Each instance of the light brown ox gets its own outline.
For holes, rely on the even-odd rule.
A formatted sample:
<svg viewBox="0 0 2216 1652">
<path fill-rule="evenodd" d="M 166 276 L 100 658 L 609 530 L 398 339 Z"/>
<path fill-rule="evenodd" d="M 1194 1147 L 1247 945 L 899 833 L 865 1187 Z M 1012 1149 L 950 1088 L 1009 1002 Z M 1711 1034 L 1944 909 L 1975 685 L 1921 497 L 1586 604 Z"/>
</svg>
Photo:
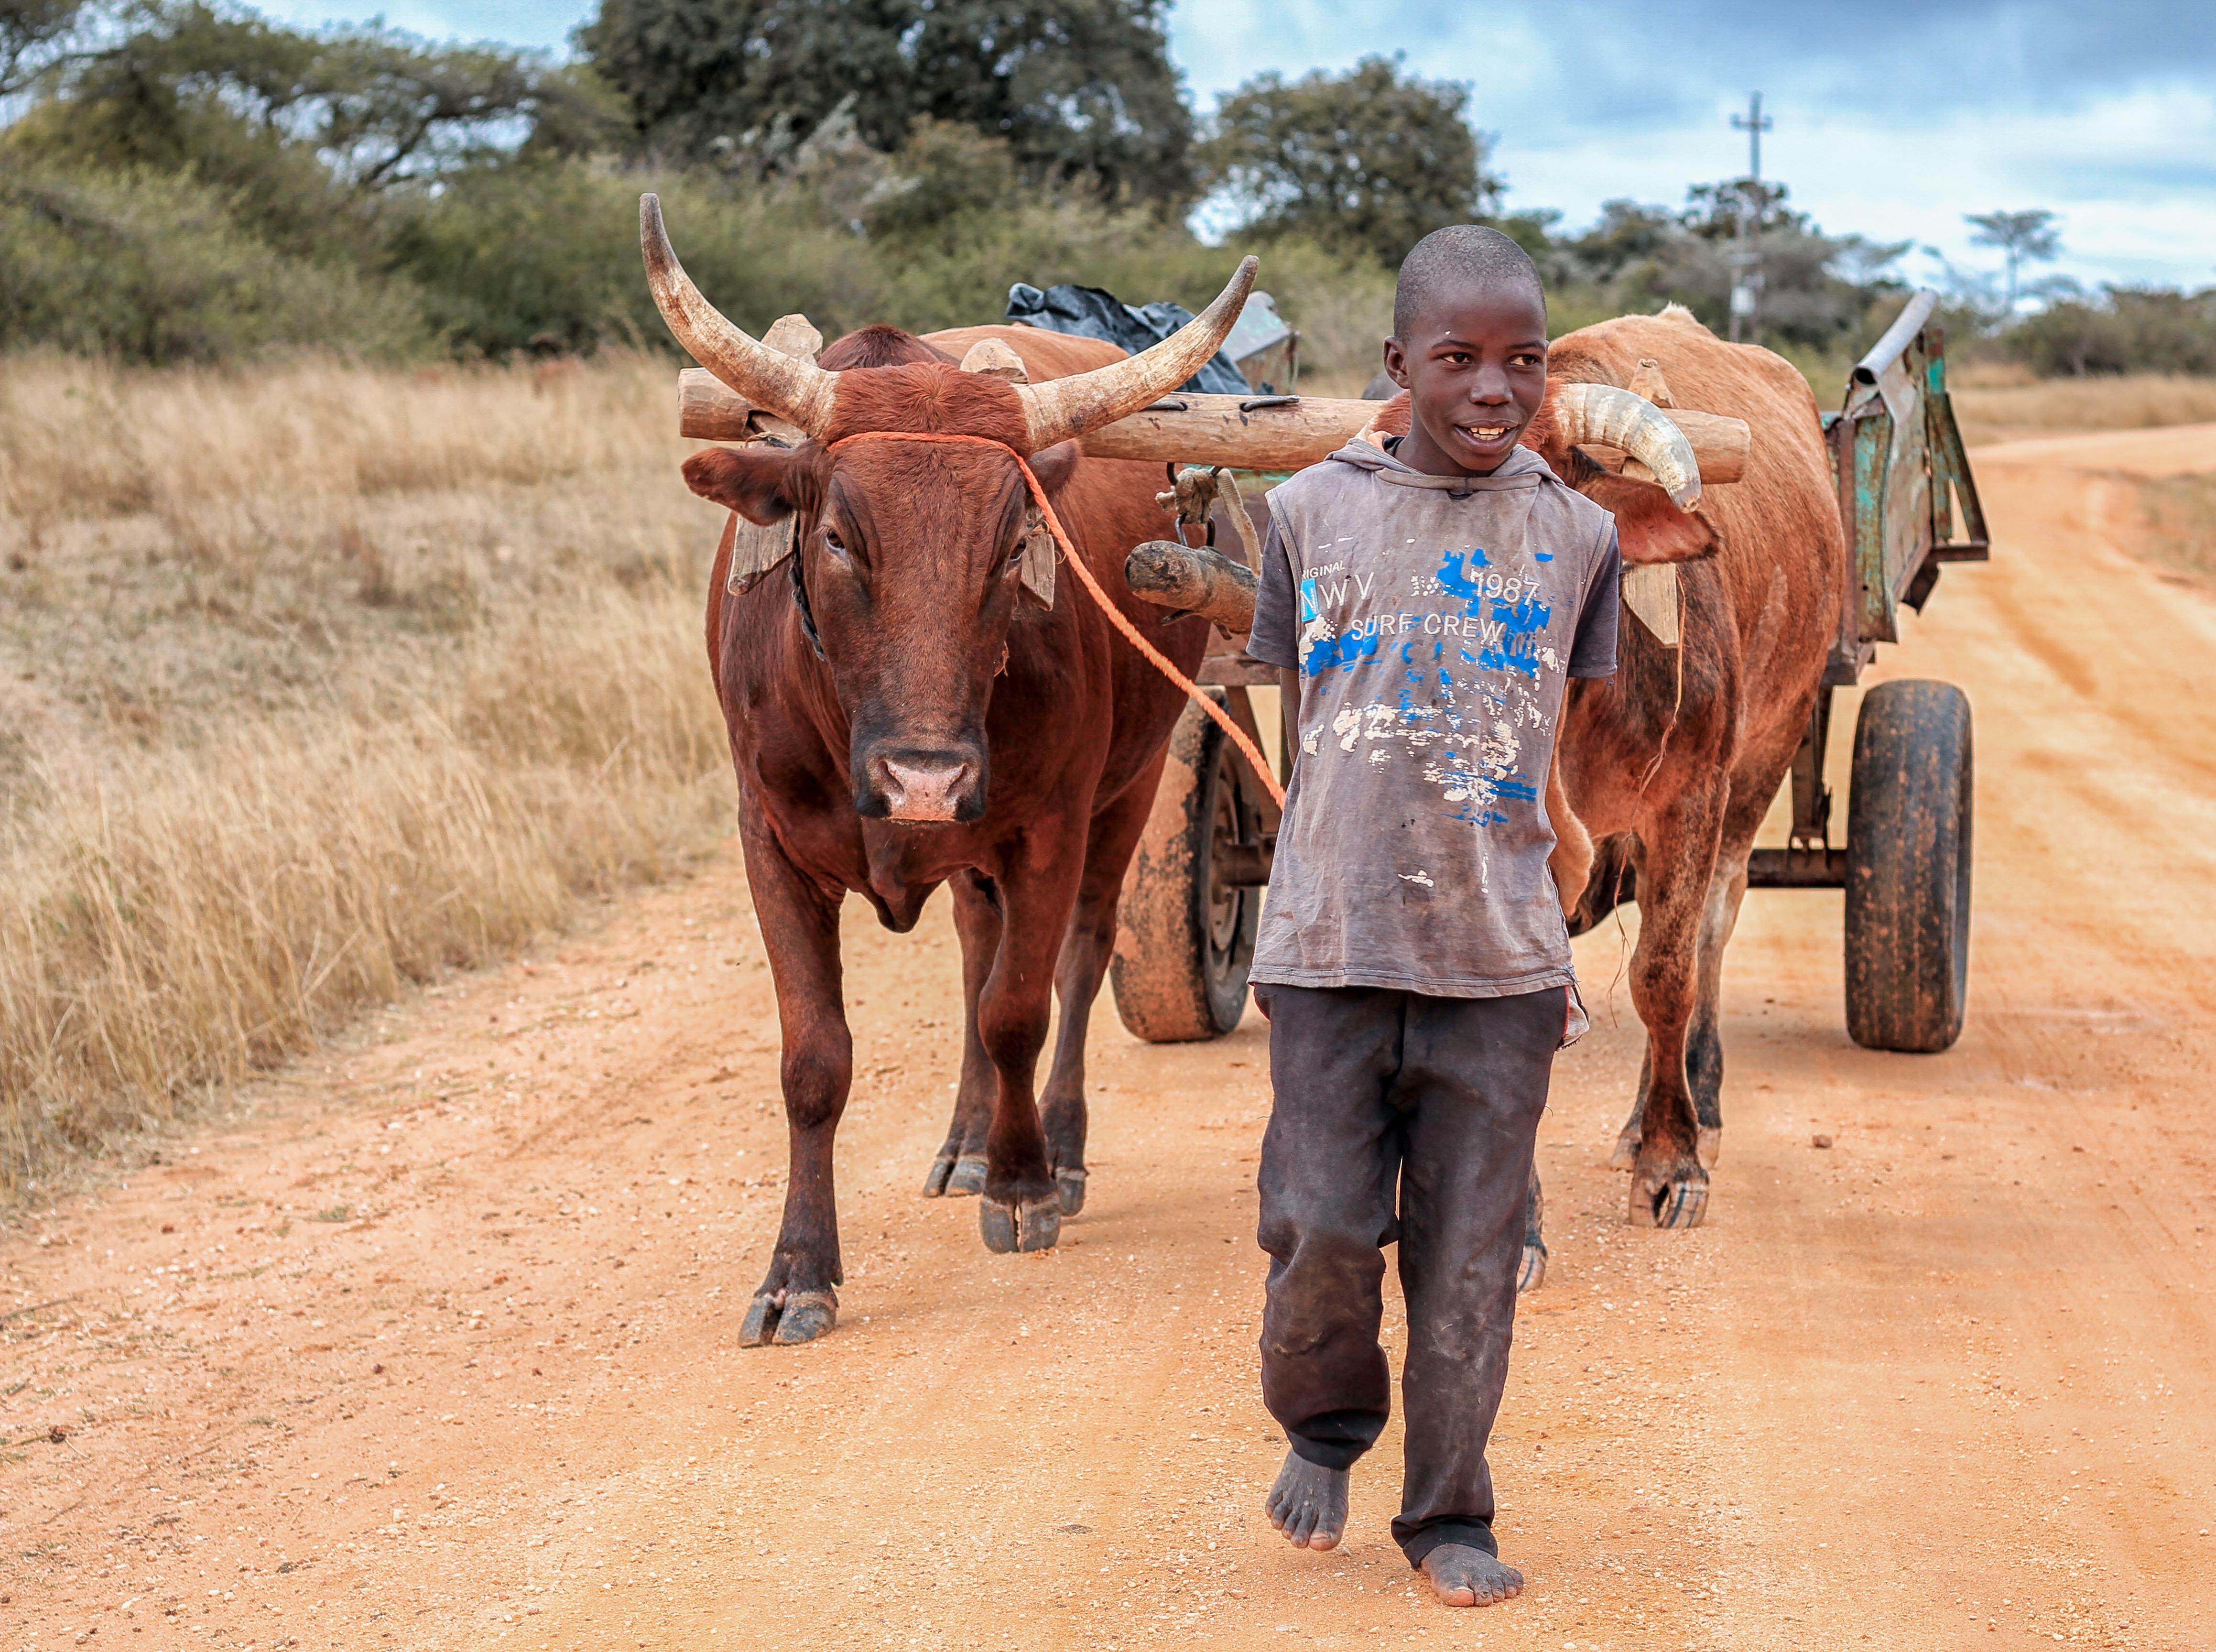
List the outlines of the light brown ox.
<svg viewBox="0 0 2216 1652">
<path fill-rule="evenodd" d="M 1670 648 L 1627 611 L 1621 624 L 1616 675 L 1571 683 L 1548 798 L 1562 841 L 1554 862 L 1558 881 L 1583 897 L 1566 901 L 1573 933 L 1583 932 L 1635 890 L 1640 919 L 1628 984 L 1648 1039 L 1637 1098 L 1618 1141 L 1616 1163 L 1632 1171 L 1631 1217 L 1662 1226 L 1695 1226 L 1706 1214 L 1708 1171 L 1720 1147 L 1722 1056 L 1717 1015 L 1722 959 L 1745 892 L 1752 838 L 1784 779 L 1809 718 L 1839 613 L 1844 548 L 1832 477 L 1813 397 L 1800 373 L 1773 352 L 1722 342 L 1674 305 L 1658 316 L 1622 317 L 1569 333 L 1550 347 L 1548 401 L 1524 439 L 1566 480 L 1615 515 L 1626 564 L 1677 564 L 1684 640 Z M 1610 473 L 1578 449 L 1598 434 L 1565 408 L 1580 383 L 1666 394 L 1671 404 L 1747 420 L 1753 435 L 1742 478 L 1704 491 L 1692 511 L 1680 510 L 1660 484 Z M 1544 1269 L 1536 1180 L 1528 1219 L 1526 1279 Z M 1406 431 L 1406 398 L 1394 398 L 1376 421 L 1385 435 Z"/>
</svg>

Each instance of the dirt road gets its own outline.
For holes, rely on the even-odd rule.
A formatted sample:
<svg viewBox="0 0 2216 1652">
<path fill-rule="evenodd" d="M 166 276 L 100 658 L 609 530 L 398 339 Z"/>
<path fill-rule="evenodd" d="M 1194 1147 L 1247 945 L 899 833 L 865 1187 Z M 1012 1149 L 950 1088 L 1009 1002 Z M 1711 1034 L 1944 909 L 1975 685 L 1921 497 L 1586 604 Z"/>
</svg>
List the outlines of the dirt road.
<svg viewBox="0 0 2216 1652">
<path fill-rule="evenodd" d="M 960 1005 L 944 903 L 907 940 L 848 924 L 858 1080 L 839 1161 L 849 1276 L 838 1334 L 801 1350 L 739 1350 L 735 1335 L 775 1224 L 784 1160 L 770 989 L 735 856 L 612 914 L 592 935 L 413 1000 L 98 1192 L 42 1209 L 7 1233 L 0 1396 L 0 1645 L 610 1648 L 1489 1645 L 1497 1649 L 2216 1645 L 2216 603 L 2129 560 L 2130 487 L 2110 472 L 2216 467 L 2216 426 L 1988 450 L 1978 458 L 2000 559 L 1954 570 L 1879 675 L 1943 675 L 1967 687 L 1978 713 L 1977 925 L 1968 1033 L 1939 1057 L 1862 1052 L 1844 1036 L 1837 894 L 1754 895 L 1727 970 L 1726 1138 L 1708 1226 L 1686 1235 L 1627 1227 L 1622 1178 L 1604 1168 L 1640 1061 L 1614 928 L 1579 943 L 1597 1031 L 1563 1059 L 1542 1138 L 1555 1264 L 1524 1316 L 1497 1452 L 1504 1549 L 1531 1577 L 1521 1601 L 1456 1615 L 1420 1600 L 1389 1540 L 1398 1436 L 1358 1472 L 1349 1544 L 1328 1557 L 1285 1551 L 1258 1512 L 1282 1446 L 1257 1397 L 1253 1163 L 1267 1100 L 1262 1024 L 1208 1047 L 1146 1048 L 1098 1014 L 1091 1202 L 1053 1254 L 995 1258 L 977 1242 L 976 1203 L 916 1197 L 952 1094 Z"/>
</svg>

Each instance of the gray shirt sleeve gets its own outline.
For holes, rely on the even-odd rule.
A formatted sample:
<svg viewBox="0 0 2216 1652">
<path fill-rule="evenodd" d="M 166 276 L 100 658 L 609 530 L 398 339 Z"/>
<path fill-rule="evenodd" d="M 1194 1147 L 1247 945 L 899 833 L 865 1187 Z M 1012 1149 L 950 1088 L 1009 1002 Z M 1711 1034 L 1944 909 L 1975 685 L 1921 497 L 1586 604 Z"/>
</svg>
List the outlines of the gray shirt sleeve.
<svg viewBox="0 0 2216 1652">
<path fill-rule="evenodd" d="M 1578 621 L 1567 673 L 1571 677 L 1604 678 L 1613 675 L 1616 668 L 1616 650 L 1620 596 L 1620 545 L 1616 531 L 1611 527 L 1609 542 L 1589 581 Z"/>
<path fill-rule="evenodd" d="M 1259 573 L 1254 620 L 1246 650 L 1251 658 L 1286 669 L 1297 669 L 1299 626 L 1296 593 L 1289 557 L 1273 515 L 1264 541 Z"/>
</svg>

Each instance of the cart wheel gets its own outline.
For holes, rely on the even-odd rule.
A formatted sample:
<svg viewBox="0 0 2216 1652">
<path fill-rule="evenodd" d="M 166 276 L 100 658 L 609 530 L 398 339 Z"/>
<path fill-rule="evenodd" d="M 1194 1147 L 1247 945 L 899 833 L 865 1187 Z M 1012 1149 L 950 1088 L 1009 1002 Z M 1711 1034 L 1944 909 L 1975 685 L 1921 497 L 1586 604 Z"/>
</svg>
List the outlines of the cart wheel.
<svg viewBox="0 0 2216 1652">
<path fill-rule="evenodd" d="M 1856 725 L 1850 800 L 1844 922 L 1846 1008 L 1850 1036 L 1863 1047 L 1906 1052 L 1943 1051 L 1959 1039 L 1965 1016 L 1970 917 L 1973 762 L 1971 710 L 1966 695 L 1952 684 L 1908 679 L 1880 685 L 1865 696 Z"/>
<path fill-rule="evenodd" d="M 1260 890 L 1225 884 L 1218 878 L 1217 845 L 1255 841 L 1259 820 L 1242 786 L 1228 742 L 1215 722 L 1189 706 L 1172 737 L 1160 788 L 1123 888 L 1111 978 L 1117 1012 L 1128 1031 L 1148 1042 L 1189 1041 L 1216 1038 L 1235 1028 L 1244 1013 L 1260 905 Z"/>
</svg>

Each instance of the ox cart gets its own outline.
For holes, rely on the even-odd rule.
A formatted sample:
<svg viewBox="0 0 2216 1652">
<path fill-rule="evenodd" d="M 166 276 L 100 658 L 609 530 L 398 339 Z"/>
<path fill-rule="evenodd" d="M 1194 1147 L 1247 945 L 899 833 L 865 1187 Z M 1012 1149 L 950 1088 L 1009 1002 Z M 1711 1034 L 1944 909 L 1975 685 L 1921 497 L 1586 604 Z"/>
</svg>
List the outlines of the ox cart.
<svg viewBox="0 0 2216 1652">
<path fill-rule="evenodd" d="M 1850 375 L 1842 411 L 1822 415 L 1845 535 L 1844 595 L 1822 686 L 1790 774 L 1790 823 L 1786 847 L 1757 848 L 1749 866 L 1750 887 L 1844 890 L 1845 1013 L 1850 1037 L 1868 1048 L 1924 1052 L 1947 1049 L 1961 1032 L 1967 975 L 1972 811 L 1972 734 L 1969 701 L 1956 686 L 1928 679 L 1887 681 L 1864 695 L 1856 725 L 1844 843 L 1831 842 L 1834 797 L 1825 779 L 1835 689 L 1857 682 L 1879 643 L 1897 640 L 1899 608 L 1922 609 L 1946 563 L 1987 558 L 1986 529 L 1948 397 L 1935 293 L 1919 293 Z M 1191 707 L 1173 733 L 1161 790 L 1127 880 L 1111 980 L 1127 1029 L 1148 1042 L 1203 1039 L 1228 1033 L 1240 1020 L 1279 818 L 1271 792 L 1216 723 Z M 1275 394 L 1240 398 L 1175 397 L 1124 425 L 1159 424 L 1150 441 L 1131 439 L 1132 457 L 1158 455 L 1170 428 L 1190 435 L 1193 461 L 1248 470 L 1251 487 L 1271 480 L 1270 457 L 1297 449 L 1312 463 L 1329 446 L 1270 436 L 1297 420 L 1326 440 L 1353 434 L 1363 419 L 1345 404 Z M 1222 631 L 1197 678 L 1259 746 L 1262 735 L 1251 689 L 1277 683 L 1276 670 L 1244 653 L 1244 636 Z M 1262 520 L 1260 502 L 1185 510 L 1179 541 L 1254 560 L 1233 510 Z M 1141 546 L 1127 571 L 1136 592 L 1174 608 L 1196 607 L 1191 558 L 1180 583 Z M 1695 430 L 1701 414 L 1672 414 L 1698 447 L 1729 446 L 1729 432 Z M 1609 902 L 1635 896 L 1629 867 L 1621 868 Z M 1278 774 L 1290 776 L 1290 744 L 1278 729 Z M 1619 466 L 1622 455 L 1586 451 Z"/>
</svg>

